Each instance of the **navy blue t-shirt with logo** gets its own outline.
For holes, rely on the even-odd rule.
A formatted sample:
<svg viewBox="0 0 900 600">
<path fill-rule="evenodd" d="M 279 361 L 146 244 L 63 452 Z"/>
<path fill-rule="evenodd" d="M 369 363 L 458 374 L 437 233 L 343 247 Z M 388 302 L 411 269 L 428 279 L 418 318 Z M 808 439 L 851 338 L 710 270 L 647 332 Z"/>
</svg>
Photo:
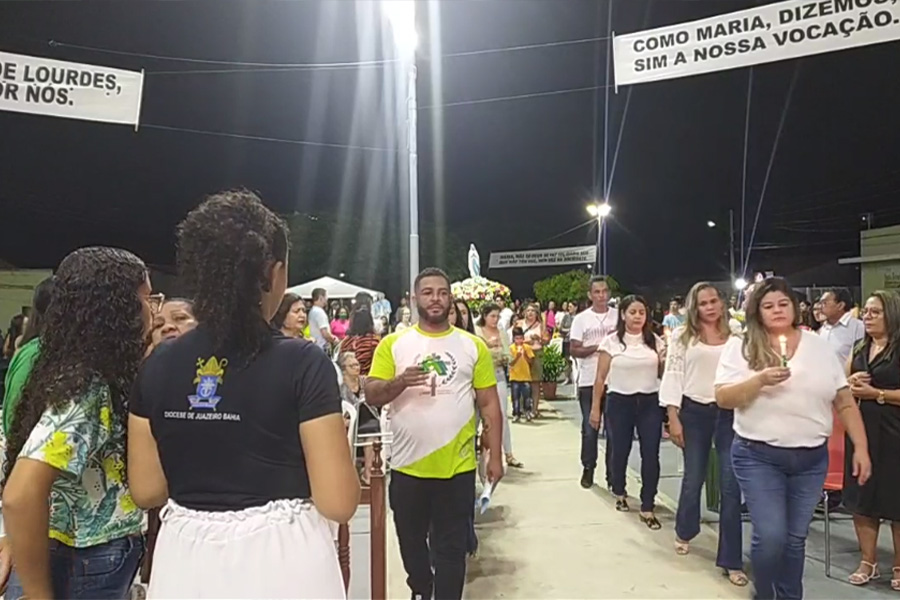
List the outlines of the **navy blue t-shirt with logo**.
<svg viewBox="0 0 900 600">
<path fill-rule="evenodd" d="M 158 347 L 141 367 L 130 400 L 130 412 L 149 419 L 168 484 L 170 498 L 186 508 L 209 511 L 241 510 L 279 499 L 310 498 L 310 485 L 297 425 L 325 415 L 342 412 L 335 366 L 319 348 L 306 340 L 288 338 L 273 329 L 271 339 L 250 363 L 227 351 L 216 353 L 203 324 L 196 329 Z"/>
</svg>

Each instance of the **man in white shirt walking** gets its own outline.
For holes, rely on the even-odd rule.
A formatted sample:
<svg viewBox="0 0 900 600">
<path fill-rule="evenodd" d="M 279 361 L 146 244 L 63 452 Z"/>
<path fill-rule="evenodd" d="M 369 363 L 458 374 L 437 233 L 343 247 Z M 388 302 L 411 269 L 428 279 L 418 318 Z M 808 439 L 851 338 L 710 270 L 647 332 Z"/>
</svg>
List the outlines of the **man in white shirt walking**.
<svg viewBox="0 0 900 600">
<path fill-rule="evenodd" d="M 618 312 L 609 307 L 610 290 L 605 277 L 596 276 L 591 280 L 589 296 L 593 306 L 574 317 L 570 337 L 570 354 L 577 359 L 578 365 L 577 383 L 578 397 L 582 413 L 582 430 L 581 459 L 583 470 L 581 486 L 587 490 L 593 486 L 598 454 L 598 441 L 599 431 L 591 426 L 590 419 L 594 382 L 596 377 L 599 343 L 610 333 L 615 331 L 618 320 Z M 609 484 L 611 454 L 608 446 L 606 454 L 606 477 Z"/>
<path fill-rule="evenodd" d="M 327 293 L 325 289 L 317 288 L 312 291 L 312 301 L 313 305 L 309 313 L 308 318 L 310 330 L 310 334 L 315 344 L 328 354 L 330 349 L 335 343 L 335 339 L 331 333 L 329 319 L 324 307 L 327 306 Z"/>
<path fill-rule="evenodd" d="M 846 365 L 855 344 L 865 336 L 865 330 L 862 321 L 852 316 L 853 301 L 850 293 L 845 287 L 826 291 L 821 298 L 822 312 L 826 319 L 819 331 L 819 335 L 827 339 L 838 357 L 842 365 Z"/>
</svg>

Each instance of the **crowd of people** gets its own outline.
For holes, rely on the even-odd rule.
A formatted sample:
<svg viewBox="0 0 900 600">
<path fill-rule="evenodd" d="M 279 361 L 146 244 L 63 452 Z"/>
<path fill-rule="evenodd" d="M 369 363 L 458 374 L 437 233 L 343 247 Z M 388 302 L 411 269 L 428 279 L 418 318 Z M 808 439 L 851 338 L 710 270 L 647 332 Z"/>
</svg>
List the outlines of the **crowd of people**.
<svg viewBox="0 0 900 600">
<path fill-rule="evenodd" d="M 413 598 L 462 598 L 467 557 L 478 547 L 473 525 L 477 464 L 481 457 L 486 485 L 496 485 L 508 468 L 522 468 L 513 451 L 512 424 L 540 418 L 543 358 L 557 339 L 572 366 L 562 376 L 575 384 L 581 411 L 581 487 L 593 488 L 600 435 L 606 435 L 605 482 L 620 513 L 632 511 L 626 474 L 636 434 L 641 457 L 638 520 L 653 532 L 664 527 L 655 514 L 663 436 L 683 450 L 685 464 L 673 538 L 674 553 L 686 556 L 700 530 L 700 497 L 711 451 L 715 448 L 720 492 L 717 565 L 736 587 L 750 584 L 742 554 L 742 503 L 752 520 L 752 576 L 755 598 L 802 598 L 806 535 L 829 468 L 828 441 L 836 421 L 846 433 L 843 504 L 852 513 L 862 557 L 849 582 L 861 586 L 881 576 L 876 552 L 879 524 L 890 520 L 895 542 L 891 586 L 900 592 L 900 470 L 900 295 L 874 291 L 856 316 L 847 290 L 829 290 L 811 305 L 777 277 L 755 283 L 739 308 L 710 283 L 697 283 L 665 313 L 636 294 L 613 300 L 606 279 L 595 277 L 584 305 L 493 300 L 474 313 L 463 299 L 452 297 L 449 277 L 437 268 L 425 269 L 395 311 L 384 297 L 360 294 L 351 302 L 335 302 L 320 288 L 307 299 L 286 292 L 289 251 L 286 224 L 249 191 L 214 194 L 188 215 L 178 228 L 177 266 L 190 298 L 167 298 L 153 291 L 146 265 L 130 251 L 101 247 L 82 248 L 65 257 L 51 278 L 37 286 L 29 315 L 15 320 L 2 349 L 9 360 L 3 402 L 3 516 L 8 536 L 0 540 L 0 576 L 10 598 L 127 598 L 145 554 L 153 560 L 148 595 L 156 598 L 345 597 L 334 540 L 334 525 L 352 518 L 375 461 L 371 445 L 350 448 L 345 407 L 353 407 L 359 434 L 376 434 L 386 423 L 391 432 L 389 494 L 403 566 Z M 158 532 L 147 549 L 147 528 Z"/>
</svg>

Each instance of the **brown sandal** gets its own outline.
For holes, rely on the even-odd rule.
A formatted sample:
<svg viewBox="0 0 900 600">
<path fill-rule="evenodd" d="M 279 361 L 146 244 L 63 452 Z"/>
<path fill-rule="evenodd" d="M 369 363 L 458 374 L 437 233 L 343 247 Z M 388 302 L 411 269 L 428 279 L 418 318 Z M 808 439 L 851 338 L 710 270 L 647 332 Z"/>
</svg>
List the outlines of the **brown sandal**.
<svg viewBox="0 0 900 600">
<path fill-rule="evenodd" d="M 726 569 L 725 574 L 732 585 L 739 587 L 746 587 L 749 583 L 749 579 L 743 571 L 739 570 L 734 570 Z"/>
<path fill-rule="evenodd" d="M 893 591 L 897 591 L 900 592 L 900 567 L 892 567 L 892 578 L 890 582 L 891 587 Z"/>
<path fill-rule="evenodd" d="M 683 556 L 689 554 L 690 548 L 689 542 L 683 541 L 676 537 L 674 543 L 676 555 Z"/>
<path fill-rule="evenodd" d="M 662 527 L 661 523 L 653 513 L 639 515 L 640 521 L 644 524 L 650 529 L 655 531 L 661 529 Z"/>
</svg>

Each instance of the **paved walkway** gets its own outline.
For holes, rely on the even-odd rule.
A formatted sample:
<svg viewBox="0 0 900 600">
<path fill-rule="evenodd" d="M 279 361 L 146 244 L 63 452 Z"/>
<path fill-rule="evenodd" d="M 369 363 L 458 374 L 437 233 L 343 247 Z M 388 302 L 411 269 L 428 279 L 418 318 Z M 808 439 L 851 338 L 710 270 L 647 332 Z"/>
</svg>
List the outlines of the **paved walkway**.
<svg viewBox="0 0 900 600">
<path fill-rule="evenodd" d="M 476 519 L 481 548 L 478 556 L 469 560 L 466 595 L 469 599 L 514 598 L 518 599 L 627 598 L 747 598 L 747 589 L 733 587 L 714 566 L 715 539 L 708 531 L 700 535 L 688 557 L 676 556 L 672 547 L 673 515 L 661 508 L 659 516 L 665 527 L 653 533 L 639 522 L 637 512 L 617 513 L 610 495 L 596 486 L 593 490 L 582 490 L 578 482 L 581 470 L 578 458 L 580 445 L 578 429 L 550 404 L 544 407 L 545 418 L 531 424 L 512 424 L 513 443 L 517 457 L 525 463 L 524 470 L 511 470 L 495 492 L 492 509 Z M 409 598 L 409 594 L 392 527 L 389 523 L 388 559 L 388 594 L 390 598 Z M 598 470 L 597 479 L 603 481 L 602 465 Z"/>
</svg>

